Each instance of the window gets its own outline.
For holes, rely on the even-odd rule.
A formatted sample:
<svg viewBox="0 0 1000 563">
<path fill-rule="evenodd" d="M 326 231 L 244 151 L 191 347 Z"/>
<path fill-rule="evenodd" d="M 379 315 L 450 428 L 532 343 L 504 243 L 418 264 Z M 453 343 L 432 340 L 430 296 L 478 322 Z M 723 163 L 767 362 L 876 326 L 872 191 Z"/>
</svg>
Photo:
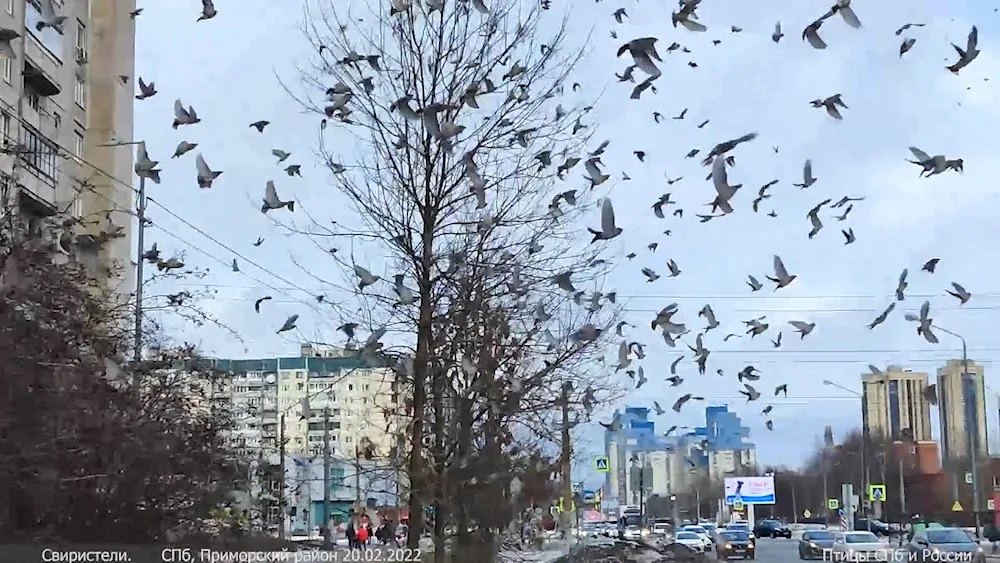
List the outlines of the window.
<svg viewBox="0 0 1000 563">
<path fill-rule="evenodd" d="M 24 146 L 25 151 L 22 155 L 22 159 L 29 169 L 44 180 L 54 184 L 57 176 L 58 150 L 54 143 L 26 124 L 22 124 L 21 131 L 21 142 Z"/>
<path fill-rule="evenodd" d="M 75 131 L 74 138 L 74 155 L 78 158 L 83 158 L 84 148 L 84 134 L 78 131 Z"/>
<path fill-rule="evenodd" d="M 29 107 L 36 111 L 40 111 L 41 101 L 40 96 L 36 92 L 26 89 L 26 95 Z"/>
<path fill-rule="evenodd" d="M 77 75 L 74 91 L 74 101 L 80 108 L 86 109 L 87 103 L 87 86 L 85 80 Z"/>
<path fill-rule="evenodd" d="M 58 130 L 61 126 L 61 117 L 60 115 L 56 113 L 52 113 L 53 123 L 54 127 Z"/>
<path fill-rule="evenodd" d="M 83 200 L 79 196 L 73 201 L 72 210 L 72 216 L 76 218 L 81 218 L 83 215 Z"/>
<path fill-rule="evenodd" d="M 25 3 L 26 7 L 25 20 L 25 27 L 26 31 L 37 39 L 49 54 L 61 62 L 64 55 L 63 35 L 62 30 L 49 27 L 45 27 L 39 32 L 36 27 L 37 23 L 41 21 L 41 14 L 37 4 L 39 0 L 30 0 Z"/>
<path fill-rule="evenodd" d="M 11 85 L 12 82 L 12 60 L 8 57 L 4 57 L 3 70 L 3 75 L 4 81 Z"/>
<path fill-rule="evenodd" d="M 87 32 L 86 28 L 84 24 L 78 20 L 77 22 L 76 35 L 76 43 L 75 43 L 79 56 L 80 51 L 86 52 L 87 48 Z"/>
<path fill-rule="evenodd" d="M 14 13 L 14 0 L 6 0 L 6 12 L 11 15 L 15 14 Z"/>
<path fill-rule="evenodd" d="M 0 128 L 2 128 L 3 141 L 5 142 L 11 138 L 11 117 L 7 112 L 2 112 L 0 115 Z"/>
</svg>

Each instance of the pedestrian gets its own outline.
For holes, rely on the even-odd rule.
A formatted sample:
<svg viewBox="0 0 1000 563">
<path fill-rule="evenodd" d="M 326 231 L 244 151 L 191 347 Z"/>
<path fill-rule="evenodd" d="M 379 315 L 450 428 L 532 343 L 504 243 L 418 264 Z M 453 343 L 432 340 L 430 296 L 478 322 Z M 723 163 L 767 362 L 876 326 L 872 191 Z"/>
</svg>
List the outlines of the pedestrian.
<svg viewBox="0 0 1000 563">
<path fill-rule="evenodd" d="M 349 549 L 353 551 L 355 549 L 357 540 L 356 531 L 354 527 L 354 522 L 349 520 L 346 526 L 345 532 L 348 542 Z"/>
<path fill-rule="evenodd" d="M 369 538 L 370 528 L 370 524 L 362 522 L 356 532 L 356 537 L 359 548 L 363 550 L 367 544 Z"/>
</svg>

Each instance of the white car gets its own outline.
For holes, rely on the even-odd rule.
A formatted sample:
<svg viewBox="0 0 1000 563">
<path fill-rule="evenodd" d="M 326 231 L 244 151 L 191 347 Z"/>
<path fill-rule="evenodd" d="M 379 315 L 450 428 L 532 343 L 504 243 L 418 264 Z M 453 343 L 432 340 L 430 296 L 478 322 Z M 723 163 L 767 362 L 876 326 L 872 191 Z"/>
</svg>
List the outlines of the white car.
<svg viewBox="0 0 1000 563">
<path fill-rule="evenodd" d="M 670 530 L 670 525 L 666 523 L 654 523 L 651 529 L 651 534 L 659 536 L 665 536 L 669 534 Z"/>
<path fill-rule="evenodd" d="M 885 546 L 874 533 L 866 531 L 850 531 L 836 534 L 830 550 L 839 556 L 839 561 L 883 561 L 887 555 Z"/>
<path fill-rule="evenodd" d="M 706 549 L 706 545 L 703 539 L 696 533 L 682 530 L 676 533 L 675 542 L 686 546 L 698 552 L 704 552 Z"/>
<path fill-rule="evenodd" d="M 683 527 L 683 531 L 695 533 L 697 535 L 702 539 L 705 545 L 705 550 L 710 551 L 713 544 L 713 540 L 707 530 L 701 526 L 689 525 Z"/>
<path fill-rule="evenodd" d="M 639 539 L 643 536 L 641 527 L 635 526 L 629 526 L 625 528 L 622 534 L 623 538 L 626 539 L 635 540 Z"/>
</svg>

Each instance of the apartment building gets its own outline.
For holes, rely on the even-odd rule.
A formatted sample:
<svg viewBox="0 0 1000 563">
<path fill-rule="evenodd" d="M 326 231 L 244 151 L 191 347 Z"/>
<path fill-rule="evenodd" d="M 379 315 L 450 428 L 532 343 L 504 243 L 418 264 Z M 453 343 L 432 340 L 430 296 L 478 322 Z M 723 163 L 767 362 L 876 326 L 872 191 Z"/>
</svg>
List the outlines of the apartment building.
<svg viewBox="0 0 1000 563">
<path fill-rule="evenodd" d="M 976 451 L 981 460 L 988 456 L 984 371 L 983 365 L 969 360 L 967 371 L 961 359 L 953 359 L 937 370 L 937 388 L 941 435 L 941 451 L 943 459 L 948 460 L 968 458 L 970 439 L 975 442 Z"/>
<path fill-rule="evenodd" d="M 322 456 L 324 446 L 324 418 L 328 417 L 330 425 L 329 437 L 332 455 L 345 458 L 366 458 L 387 459 L 398 444 L 402 418 L 399 414 L 394 372 L 371 359 L 361 358 L 334 347 L 302 345 L 299 357 L 236 360 L 212 359 L 214 368 L 234 374 L 228 392 L 239 420 L 233 434 L 238 437 L 238 446 L 247 454 L 261 450 L 264 457 L 277 463 L 281 421 L 284 417 L 284 438 L 286 455 L 299 454 L 309 457 Z"/>
<path fill-rule="evenodd" d="M 135 37 L 134 21 L 129 15 L 135 8 L 135 0 L 51 0 L 57 13 L 66 17 L 60 28 L 36 26 L 41 19 L 40 2 L 47 0 L 0 0 L 0 27 L 18 32 L 20 37 L 11 42 L 15 57 L 0 57 L 0 134 L 4 138 L 0 153 L 0 173 L 8 203 L 16 203 L 30 233 L 49 238 L 58 234 L 46 226 L 46 218 L 62 212 L 89 219 L 100 218 L 97 224 L 78 227 L 83 243 L 96 240 L 85 236 L 111 230 L 102 217 L 111 211 L 111 222 L 122 229 L 119 235 L 105 244 L 80 245 L 75 255 L 100 272 L 114 263 L 123 266 L 123 287 L 131 291 L 135 276 L 128 267 L 131 253 L 132 166 L 133 147 L 101 147 L 97 145 L 132 139 Z"/>
<path fill-rule="evenodd" d="M 864 421 L 871 436 L 879 436 L 891 440 L 911 439 L 917 441 L 928 441 L 933 440 L 930 418 L 930 404 L 924 393 L 929 383 L 928 374 L 896 366 L 889 366 L 880 374 L 865 373 L 862 377 L 863 391 L 862 396 Z"/>
</svg>

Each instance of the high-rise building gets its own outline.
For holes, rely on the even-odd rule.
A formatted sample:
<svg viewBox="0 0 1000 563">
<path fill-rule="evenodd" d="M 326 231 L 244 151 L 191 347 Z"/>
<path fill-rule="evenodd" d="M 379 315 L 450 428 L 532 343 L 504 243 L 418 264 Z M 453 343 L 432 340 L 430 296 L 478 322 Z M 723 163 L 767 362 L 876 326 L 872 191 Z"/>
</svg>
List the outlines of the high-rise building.
<svg viewBox="0 0 1000 563">
<path fill-rule="evenodd" d="M 122 228 L 120 234 L 103 245 L 79 245 L 76 256 L 100 272 L 115 263 L 123 267 L 124 283 L 118 286 L 131 290 L 134 275 L 129 271 L 131 218 L 129 214 L 133 208 L 132 167 L 134 146 L 101 147 L 97 145 L 132 140 L 135 36 L 134 20 L 129 15 L 135 8 L 135 0 L 54 0 L 55 9 L 67 19 L 57 28 L 49 26 L 37 27 L 42 18 L 38 0 L 1 0 L 0 27 L 17 32 L 20 37 L 11 41 L 14 57 L 0 57 L 2 76 L 0 80 L 0 173 L 7 202 L 16 204 L 30 233 L 51 238 L 59 234 L 46 226 L 45 219 L 63 212 L 96 220 L 77 234 L 92 235 L 111 230 L 102 217 L 110 212 L 110 222 Z"/>
<path fill-rule="evenodd" d="M 928 441 L 933 439 L 930 418 L 930 403 L 926 397 L 925 391 L 929 383 L 928 374 L 914 371 L 896 366 L 889 366 L 880 374 L 867 373 L 862 375 L 863 391 L 863 419 L 870 436 L 893 440 L 910 439 L 918 441 Z"/>
<path fill-rule="evenodd" d="M 626 407 L 623 412 L 615 412 L 614 419 L 620 427 L 618 431 L 606 430 L 605 435 L 605 452 L 609 459 L 609 471 L 606 475 L 605 498 L 616 500 L 620 505 L 639 504 L 639 497 L 645 498 L 652 494 L 668 495 L 671 490 L 670 478 L 671 472 L 669 457 L 666 452 L 671 447 L 669 442 L 662 437 L 655 434 L 655 422 L 648 419 L 650 409 L 643 407 Z"/>
<path fill-rule="evenodd" d="M 937 370 L 937 390 L 941 432 L 942 459 L 949 460 L 969 457 L 970 438 L 975 441 L 977 454 L 983 459 L 988 455 L 984 373 L 983 365 L 968 361 L 968 370 L 964 369 L 963 360 L 953 359 Z"/>
<path fill-rule="evenodd" d="M 284 433 L 286 454 L 299 454 L 314 457 L 323 455 L 324 416 L 329 410 L 331 453 L 339 457 L 354 458 L 361 457 L 388 458 L 399 441 L 400 418 L 394 372 L 368 359 L 335 348 L 303 345 L 299 357 L 231 360 L 219 359 L 211 360 L 216 369 L 233 373 L 233 379 L 228 391 L 236 413 L 242 415 L 235 433 L 244 437 L 239 446 L 253 452 L 259 446 L 267 457 L 277 457 L 280 417 L 285 419 Z M 365 444 L 370 444 L 370 451 L 365 451 Z"/>
</svg>

